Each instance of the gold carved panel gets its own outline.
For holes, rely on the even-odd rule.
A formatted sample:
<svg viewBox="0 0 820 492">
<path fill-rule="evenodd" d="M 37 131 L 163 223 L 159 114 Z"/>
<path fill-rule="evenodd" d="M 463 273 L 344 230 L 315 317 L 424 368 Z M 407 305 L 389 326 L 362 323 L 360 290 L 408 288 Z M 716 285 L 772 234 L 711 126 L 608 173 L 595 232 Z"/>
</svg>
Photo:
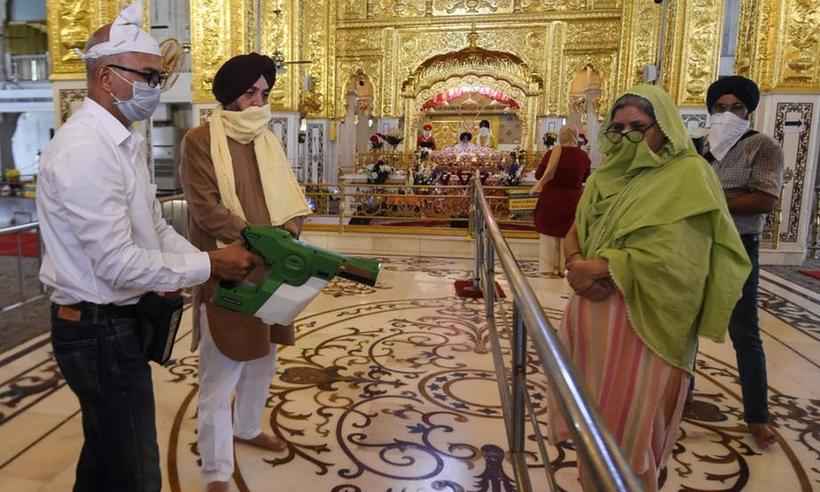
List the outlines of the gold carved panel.
<svg viewBox="0 0 820 492">
<path fill-rule="evenodd" d="M 591 54 L 586 54 L 571 52 L 565 53 L 565 70 L 561 80 L 562 84 L 559 91 L 560 95 L 560 114 L 567 115 L 570 111 L 569 91 L 571 83 L 576 74 L 588 65 L 601 75 L 601 95 L 599 99 L 599 111 L 603 114 L 607 112 L 614 101 L 612 88 L 617 84 L 618 51 L 610 51 Z"/>
<path fill-rule="evenodd" d="M 214 101 L 211 91 L 213 78 L 220 66 L 232 56 L 246 52 L 255 35 L 254 31 L 248 29 L 249 5 L 252 5 L 252 0 L 190 0 L 193 78 L 192 87 L 193 99 L 194 103 L 205 103 Z"/>
<path fill-rule="evenodd" d="M 382 87 L 380 87 L 380 83 L 383 78 L 381 71 L 381 57 L 377 56 L 372 56 L 368 57 L 360 57 L 349 59 L 337 59 L 336 69 L 335 72 L 338 78 L 336 100 L 336 118 L 343 118 L 347 109 L 346 104 L 346 92 L 349 87 L 350 80 L 360 74 L 365 74 L 372 84 L 374 89 L 373 100 L 373 116 L 380 116 L 382 93 Z"/>
<path fill-rule="evenodd" d="M 586 9 L 590 1 L 586 0 L 521 0 L 521 11 L 527 13 L 534 13 L 560 11 L 582 10 Z"/>
<path fill-rule="evenodd" d="M 75 88 L 70 89 L 60 89 L 57 91 L 59 100 L 59 105 L 60 111 L 58 116 L 60 121 L 56 122 L 58 126 L 65 122 L 82 103 L 87 94 L 87 89 Z"/>
<path fill-rule="evenodd" d="M 678 105 L 703 107 L 705 101 L 706 91 L 711 83 L 717 79 L 720 54 L 721 33 L 723 14 L 723 0 L 680 0 L 670 3 L 669 11 L 670 15 L 664 54 L 663 69 L 663 84 Z"/>
<path fill-rule="evenodd" d="M 736 60 L 736 69 L 738 73 L 754 79 L 764 91 L 789 89 L 820 91 L 820 4 L 815 0 L 742 0 Z"/>
<path fill-rule="evenodd" d="M 651 0 L 636 0 L 623 2 L 623 11 L 621 33 L 620 54 L 617 72 L 618 76 L 616 88 L 613 92 L 619 95 L 634 85 L 642 81 L 642 70 L 645 65 L 655 63 L 657 55 L 657 43 L 660 25 L 661 8 Z M 674 9 L 669 9 L 671 14 Z"/>
<path fill-rule="evenodd" d="M 439 16 L 486 14 L 501 14 L 513 12 L 513 0 L 433 0 L 432 10 L 434 15 Z"/>
<path fill-rule="evenodd" d="M 75 51 L 83 49 L 90 35 L 100 27 L 114 20 L 125 2 L 118 0 L 47 0 L 49 52 L 52 66 L 52 78 L 67 79 L 85 79 L 85 69 L 84 64 Z M 149 5 L 146 1 L 145 8 L 147 13 Z M 150 16 L 145 15 L 146 25 Z"/>
<path fill-rule="evenodd" d="M 607 19 L 603 20 L 596 20 L 574 21 L 566 23 L 566 35 L 569 46 L 576 50 L 585 50 L 618 49 L 620 38 L 621 26 L 618 19 Z"/>
<path fill-rule="evenodd" d="M 394 17 L 419 17 L 425 15 L 427 6 L 427 0 L 367 0 L 367 17 L 373 18 Z"/>
</svg>

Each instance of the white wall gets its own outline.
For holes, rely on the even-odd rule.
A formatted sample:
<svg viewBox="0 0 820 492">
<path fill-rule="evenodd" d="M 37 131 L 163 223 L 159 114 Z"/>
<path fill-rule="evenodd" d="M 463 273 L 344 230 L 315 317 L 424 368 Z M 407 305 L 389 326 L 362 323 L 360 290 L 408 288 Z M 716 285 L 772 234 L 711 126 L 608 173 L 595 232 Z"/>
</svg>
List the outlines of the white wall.
<svg viewBox="0 0 820 492">
<path fill-rule="evenodd" d="M 37 153 L 42 150 L 49 141 L 50 134 L 49 130 L 54 127 L 54 112 L 45 112 L 39 111 L 23 113 L 18 120 L 16 130 L 12 138 L 12 150 L 15 167 L 24 175 L 38 174 Z"/>
</svg>

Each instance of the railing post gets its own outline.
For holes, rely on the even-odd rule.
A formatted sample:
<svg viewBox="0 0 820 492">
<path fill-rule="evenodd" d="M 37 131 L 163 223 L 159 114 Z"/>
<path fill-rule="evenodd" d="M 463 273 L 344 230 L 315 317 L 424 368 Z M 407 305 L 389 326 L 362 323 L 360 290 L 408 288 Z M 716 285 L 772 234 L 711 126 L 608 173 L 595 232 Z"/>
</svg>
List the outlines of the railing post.
<svg viewBox="0 0 820 492">
<path fill-rule="evenodd" d="M 520 312 L 519 302 L 516 298 L 513 305 L 512 342 L 512 361 L 513 423 L 512 452 L 523 452 L 524 448 L 525 432 L 524 428 L 525 420 L 526 363 L 526 332 L 524 322 Z"/>
<path fill-rule="evenodd" d="M 345 183 L 342 183 L 340 187 L 339 217 L 339 232 L 341 235 L 344 231 L 344 210 L 346 206 L 346 188 Z"/>
<path fill-rule="evenodd" d="M 22 247 L 21 236 L 22 232 L 16 232 L 17 256 L 17 271 L 18 287 L 19 301 L 21 302 L 25 301 L 24 290 L 22 259 Z"/>
<path fill-rule="evenodd" d="M 473 289 L 481 289 L 481 271 L 483 263 L 484 250 L 483 245 L 483 239 L 484 233 L 483 224 L 483 220 L 478 202 L 478 188 L 474 184 L 474 200 L 473 204 L 474 228 L 474 256 Z"/>
</svg>

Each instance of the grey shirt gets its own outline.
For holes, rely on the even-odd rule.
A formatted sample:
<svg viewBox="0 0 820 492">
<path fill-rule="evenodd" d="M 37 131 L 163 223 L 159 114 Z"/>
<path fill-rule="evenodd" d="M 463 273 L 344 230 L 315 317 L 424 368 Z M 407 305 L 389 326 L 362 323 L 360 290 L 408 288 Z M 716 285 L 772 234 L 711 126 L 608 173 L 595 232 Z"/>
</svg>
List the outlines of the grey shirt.
<svg viewBox="0 0 820 492">
<path fill-rule="evenodd" d="M 779 198 L 783 182 L 784 158 L 782 150 L 778 143 L 766 134 L 758 133 L 740 141 L 725 155 L 724 159 L 712 163 L 725 192 L 742 190 L 749 191 L 760 191 Z M 732 214 L 739 234 L 759 234 L 763 231 L 767 214 L 742 215 Z"/>
</svg>

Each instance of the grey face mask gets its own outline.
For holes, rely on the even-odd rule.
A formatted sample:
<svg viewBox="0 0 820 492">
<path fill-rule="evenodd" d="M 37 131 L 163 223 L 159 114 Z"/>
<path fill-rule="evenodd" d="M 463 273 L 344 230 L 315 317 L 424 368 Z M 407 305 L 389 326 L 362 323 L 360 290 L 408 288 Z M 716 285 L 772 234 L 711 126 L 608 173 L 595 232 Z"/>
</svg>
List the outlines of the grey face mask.
<svg viewBox="0 0 820 492">
<path fill-rule="evenodd" d="M 125 118 L 132 122 L 141 121 L 149 118 L 154 112 L 160 102 L 161 90 L 159 86 L 151 88 L 146 82 L 140 81 L 131 81 L 125 78 L 115 70 L 111 70 L 132 86 L 132 98 L 125 100 L 121 100 L 112 94 L 111 95 L 114 99 L 114 103 Z"/>
</svg>

